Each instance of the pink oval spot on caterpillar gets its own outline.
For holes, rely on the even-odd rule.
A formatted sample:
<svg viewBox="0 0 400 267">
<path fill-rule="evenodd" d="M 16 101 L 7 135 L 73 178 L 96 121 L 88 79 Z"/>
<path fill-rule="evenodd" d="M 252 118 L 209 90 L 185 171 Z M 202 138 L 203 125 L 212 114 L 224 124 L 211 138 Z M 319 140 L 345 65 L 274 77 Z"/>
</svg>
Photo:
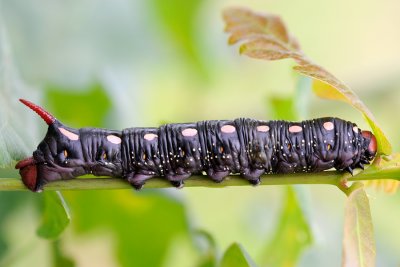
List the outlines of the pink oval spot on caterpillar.
<svg viewBox="0 0 400 267">
<path fill-rule="evenodd" d="M 189 137 L 197 135 L 197 130 L 193 128 L 188 128 L 183 130 L 181 131 L 183 132 L 181 132 L 183 136 Z"/>
<path fill-rule="evenodd" d="M 325 122 L 323 125 L 324 128 L 329 131 L 334 129 L 334 124 L 331 122 Z"/>
<path fill-rule="evenodd" d="M 354 126 L 353 129 L 354 132 L 357 133 L 359 132 L 359 128 L 356 126 Z"/>
<path fill-rule="evenodd" d="M 297 133 L 302 131 L 302 127 L 297 125 L 294 125 L 289 127 L 289 132 L 293 133 Z"/>
<path fill-rule="evenodd" d="M 257 126 L 257 131 L 264 132 L 268 132 L 270 128 L 268 127 L 270 126 L 264 125 L 259 125 L 261 126 Z"/>
<path fill-rule="evenodd" d="M 120 144 L 121 142 L 121 138 L 117 136 L 113 135 L 108 135 L 107 138 L 108 141 L 114 144 Z"/>
<path fill-rule="evenodd" d="M 61 127 L 58 128 L 61 133 L 69 139 L 75 141 L 79 139 L 79 136 L 78 135 L 67 130 Z"/>
<path fill-rule="evenodd" d="M 224 133 L 232 133 L 236 131 L 236 128 L 234 126 L 230 125 L 225 125 L 221 127 L 221 131 Z"/>
<path fill-rule="evenodd" d="M 149 134 L 145 134 L 144 137 L 145 140 L 151 141 L 158 137 L 157 135 L 152 133 L 147 133 Z"/>
</svg>

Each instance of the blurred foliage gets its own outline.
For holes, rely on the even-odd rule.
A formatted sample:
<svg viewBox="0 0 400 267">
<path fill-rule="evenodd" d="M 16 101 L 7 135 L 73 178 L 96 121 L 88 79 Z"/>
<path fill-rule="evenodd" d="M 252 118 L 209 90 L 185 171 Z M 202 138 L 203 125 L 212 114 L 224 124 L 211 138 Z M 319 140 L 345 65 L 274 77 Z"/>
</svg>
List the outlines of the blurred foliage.
<svg viewBox="0 0 400 267">
<path fill-rule="evenodd" d="M 297 262 L 303 251 L 312 244 L 312 235 L 309 223 L 305 216 L 295 191 L 292 187 L 287 187 L 286 194 L 284 198 L 284 204 L 273 236 L 269 241 L 263 251 L 261 262 L 263 263 L 263 266 L 279 266 L 292 267 L 297 265 Z"/>
<path fill-rule="evenodd" d="M 234 243 L 228 248 L 223 256 L 220 266 L 221 267 L 256 267 L 256 265 L 244 249 L 240 244 Z"/>
<path fill-rule="evenodd" d="M 53 263 L 52 263 L 54 267 L 72 267 L 76 266 L 73 260 L 69 257 L 65 255 L 61 247 L 60 246 L 60 241 L 58 240 L 54 241 L 53 241 L 51 246 L 52 250 L 53 259 Z"/>
<path fill-rule="evenodd" d="M 198 37 L 196 34 L 196 19 L 201 8 L 202 1 L 198 0 L 187 1 L 183 0 L 174 0 L 170 1 L 156 0 L 149 1 L 151 9 L 153 10 L 160 23 L 161 32 L 168 36 L 168 40 L 174 43 L 177 51 L 175 51 L 180 58 L 184 59 L 191 64 L 189 66 L 193 67 L 194 71 L 202 75 L 206 75 L 207 71 L 202 61 L 199 44 Z"/>
<path fill-rule="evenodd" d="M 203 230 L 196 230 L 198 231 L 194 231 L 193 236 L 194 234 L 194 240 L 197 245 L 198 248 L 202 255 L 202 256 L 197 267 L 215 267 L 217 263 L 217 247 L 214 239 L 212 235 L 209 233 Z"/>
<path fill-rule="evenodd" d="M 56 239 L 65 229 L 69 225 L 71 218 L 70 219 L 69 209 L 60 191 L 49 191 L 43 193 L 43 202 L 42 221 L 36 233 L 41 237 L 49 239 Z"/>
<path fill-rule="evenodd" d="M 16 161 L 30 154 L 30 148 L 33 144 L 33 139 L 29 137 L 35 136 L 37 128 L 35 124 L 35 120 L 29 120 L 24 112 L 25 108 L 18 104 L 18 97 L 25 96 L 35 98 L 37 97 L 33 90 L 21 80 L 18 72 L 14 64 L 11 46 L 7 37 L 7 33 L 0 16 L 0 168 L 11 167 Z M 9 249 L 9 242 L 6 235 L 7 230 L 6 227 L 7 219 L 17 211 L 28 201 L 36 203 L 38 198 L 24 192 L 0 192 L 0 258 L 2 260 Z M 6 170 L 1 171 L 6 176 L 15 171 Z"/>
<path fill-rule="evenodd" d="M 296 121 L 304 119 L 309 112 L 309 106 L 311 90 L 311 78 L 295 75 L 298 80 L 294 95 L 289 97 L 277 96 L 271 97 L 267 105 L 271 107 L 271 118 L 278 120 L 283 120 Z"/>
<path fill-rule="evenodd" d="M 1 16 L 0 18 L 0 103 L 0 168 L 10 167 L 17 160 L 18 160 L 29 154 L 29 148 L 32 144 L 32 139 L 28 137 L 34 136 L 37 127 L 34 125 L 32 120 L 28 120 L 27 117 L 20 112 L 22 107 L 18 103 L 18 97 L 25 96 L 25 97 L 32 96 L 32 90 L 22 82 L 12 60 L 10 44 L 8 42 L 4 25 L 1 24 Z"/>
<path fill-rule="evenodd" d="M 7 220 L 13 213 L 15 211 L 23 205 L 28 201 L 31 201 L 37 199 L 27 192 L 0 192 L 0 258 L 2 258 L 8 249 L 8 240 L 6 240 L 5 231 L 8 231 L 5 227 Z"/>
<path fill-rule="evenodd" d="M 375 243 L 372 220 L 368 198 L 361 183 L 354 183 L 350 189 L 353 189 L 350 194 L 347 200 L 345 214 L 343 248 L 343 267 L 361 266 L 366 267 L 371 267 L 376 265 L 376 250 Z"/>
<path fill-rule="evenodd" d="M 284 120 L 291 120 L 293 121 L 297 117 L 295 112 L 294 105 L 295 100 L 292 97 L 288 98 L 279 97 L 275 97 L 270 100 L 270 103 L 274 112 L 273 118 Z"/>
<path fill-rule="evenodd" d="M 60 121 L 64 123 L 73 125 L 76 128 L 92 126 L 95 127 L 100 127 L 104 124 L 104 120 L 111 108 L 112 104 L 103 87 L 100 83 L 95 82 L 86 88 L 79 89 L 75 88 L 64 88 L 59 86 L 51 85 L 46 88 L 46 110 L 52 111 L 49 113 L 60 114 Z"/>
<path fill-rule="evenodd" d="M 118 191 L 67 192 L 65 195 L 71 205 L 74 227 L 80 235 L 92 232 L 96 229 L 111 229 L 115 240 L 114 252 L 122 266 L 161 266 L 166 256 L 169 246 L 176 236 L 187 233 L 188 227 L 183 206 L 180 202 L 164 194 L 160 191 L 154 192 L 145 192 L 135 193 L 132 191 L 122 190 Z"/>
</svg>

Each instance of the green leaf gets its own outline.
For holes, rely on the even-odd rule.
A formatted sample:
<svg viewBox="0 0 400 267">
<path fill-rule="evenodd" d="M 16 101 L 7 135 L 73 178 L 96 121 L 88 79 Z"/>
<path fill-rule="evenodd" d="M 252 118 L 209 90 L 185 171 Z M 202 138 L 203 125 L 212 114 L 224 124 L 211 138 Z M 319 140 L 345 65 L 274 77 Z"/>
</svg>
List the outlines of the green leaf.
<svg viewBox="0 0 400 267">
<path fill-rule="evenodd" d="M 37 128 L 36 120 L 32 119 L 32 115 L 18 101 L 18 97 L 31 98 L 36 98 L 32 96 L 33 89 L 30 88 L 20 79 L 19 74 L 13 63 L 12 55 L 7 38 L 5 29 L 0 20 L 0 168 L 10 167 L 15 161 L 25 157 L 30 153 L 30 148 L 34 147 L 33 141 Z"/>
<path fill-rule="evenodd" d="M 69 209 L 62 195 L 59 191 L 47 191 L 43 193 L 44 203 L 44 210 L 42 216 L 42 222 L 37 230 L 37 234 L 41 237 L 48 239 L 54 239 L 58 237 L 64 230 L 68 225 L 71 219 L 70 216 Z"/>
<path fill-rule="evenodd" d="M 51 247 L 52 251 L 53 265 L 55 267 L 74 267 L 75 265 L 74 261 L 70 258 L 65 255 L 64 254 L 61 247 L 61 241 L 59 240 L 55 240 L 57 241 L 52 242 Z"/>
<path fill-rule="evenodd" d="M 214 255 L 206 255 L 202 257 L 199 264 L 195 265 L 198 267 L 215 267 L 216 265 L 216 259 Z"/>
<path fill-rule="evenodd" d="M 51 85 L 46 88 L 46 100 L 45 108 L 48 110 L 64 123 L 69 124 L 74 124 L 70 126 L 77 128 L 90 126 L 95 127 L 104 127 L 104 119 L 108 113 L 112 105 L 111 101 L 100 83 L 95 82 L 86 89 L 77 90 L 76 88 L 74 89 Z"/>
<path fill-rule="evenodd" d="M 368 197 L 363 188 L 361 183 L 356 183 L 351 186 L 357 188 L 351 192 L 346 202 L 343 245 L 343 256 L 342 267 L 370 267 L 375 266 L 375 259 L 376 253 L 375 242 L 373 232 L 373 227 Z"/>
<path fill-rule="evenodd" d="M 265 266 L 284 266 L 286 267 L 295 266 L 301 254 L 306 248 L 312 244 L 312 233 L 309 225 L 306 219 L 293 187 L 287 187 L 284 205 L 273 236 L 263 250 L 261 261 Z"/>
<path fill-rule="evenodd" d="M 223 257 L 221 262 L 220 267 L 256 267 L 256 265 L 248 254 L 241 245 L 237 243 L 233 243 L 226 251 Z"/>
<path fill-rule="evenodd" d="M 195 244 L 201 254 L 201 258 L 199 264 L 195 265 L 198 267 L 215 267 L 216 265 L 216 260 L 217 250 L 216 243 L 212 235 L 204 230 L 197 230 L 193 232 Z"/>
<path fill-rule="evenodd" d="M 272 118 L 278 120 L 282 120 L 297 121 L 305 117 L 308 112 L 308 104 L 310 96 L 312 83 L 310 78 L 302 76 L 295 74 L 298 78 L 295 94 L 293 97 L 272 97 L 269 102 L 269 106 L 271 106 L 272 110 Z"/>
<path fill-rule="evenodd" d="M 293 121 L 297 119 L 297 115 L 295 111 L 295 105 L 294 101 L 292 97 L 288 98 L 280 97 L 272 97 L 270 100 L 271 105 L 273 113 L 273 117 L 274 119 L 285 120 Z"/>
<path fill-rule="evenodd" d="M 312 85 L 313 83 L 311 78 L 297 74 L 298 78 L 294 99 L 297 101 L 295 101 L 296 119 L 304 120 L 303 119 L 309 118 L 309 110 L 311 98 L 312 90 Z"/>
<path fill-rule="evenodd" d="M 0 259 L 3 259 L 4 255 L 7 251 L 9 247 L 7 236 L 5 232 L 8 228 L 6 227 L 10 217 L 12 217 L 19 208 L 25 204 L 30 203 L 37 203 L 37 198 L 30 192 L 17 192 L 0 192 Z M 2 181 L 0 177 L 0 182 Z"/>
<path fill-rule="evenodd" d="M 230 33 L 229 43 L 234 44 L 241 41 L 242 43 L 239 49 L 240 53 L 254 58 L 266 60 L 276 60 L 290 58 L 294 60 L 298 64 L 293 68 L 298 72 L 314 79 L 314 92 L 319 96 L 325 98 L 343 101 L 351 105 L 362 113 L 368 123 L 376 136 L 378 144 L 378 153 L 389 155 L 392 151 L 391 145 L 387 138 L 377 123 L 373 115 L 357 95 L 347 86 L 332 74 L 320 66 L 312 62 L 301 50 L 295 39 L 288 32 L 285 25 L 277 16 L 269 14 L 261 15 L 244 8 L 232 8 L 225 10 L 223 15 L 226 25 L 226 31 Z"/>
<path fill-rule="evenodd" d="M 195 69 L 195 73 L 206 75 L 207 70 L 203 64 L 201 57 L 202 57 L 197 35 L 196 34 L 196 29 L 198 18 L 198 14 L 203 2 L 199 0 L 193 0 L 189 1 L 183 0 L 173 0 L 169 1 L 157 0 L 153 0 L 149 2 L 162 29 L 161 31 L 165 33 L 165 37 L 168 37 L 170 42 L 175 46 L 177 54 L 188 60 L 188 61 Z"/>
</svg>

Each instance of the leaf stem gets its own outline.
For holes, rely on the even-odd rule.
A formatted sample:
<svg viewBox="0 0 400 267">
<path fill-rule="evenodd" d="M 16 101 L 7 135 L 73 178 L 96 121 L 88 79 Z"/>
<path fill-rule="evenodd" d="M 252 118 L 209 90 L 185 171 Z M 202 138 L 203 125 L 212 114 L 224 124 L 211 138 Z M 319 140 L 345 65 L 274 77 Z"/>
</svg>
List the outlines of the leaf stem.
<svg viewBox="0 0 400 267">
<path fill-rule="evenodd" d="M 387 164 L 384 166 L 371 166 L 367 169 L 349 177 L 341 172 L 333 171 L 328 171 L 317 173 L 277 174 L 269 175 L 263 175 L 261 179 L 261 185 L 277 185 L 300 184 L 325 184 L 338 186 L 345 178 L 349 181 L 376 180 L 377 179 L 391 179 L 400 181 L 400 165 L 397 164 L 397 161 L 392 161 L 392 164 Z M 73 180 L 55 181 L 50 183 L 45 186 L 44 190 L 93 190 L 116 189 L 127 189 L 132 188 L 126 181 L 116 178 L 78 178 Z M 245 179 L 235 175 L 228 176 L 222 183 L 214 183 L 209 177 L 200 175 L 194 175 L 185 181 L 185 187 L 202 187 L 219 188 L 233 186 L 244 186 L 249 184 Z M 20 191 L 27 190 L 19 178 L 0 178 L 0 191 Z M 171 187 L 171 184 L 166 180 L 162 178 L 153 178 L 146 182 L 144 188 L 162 188 Z"/>
</svg>

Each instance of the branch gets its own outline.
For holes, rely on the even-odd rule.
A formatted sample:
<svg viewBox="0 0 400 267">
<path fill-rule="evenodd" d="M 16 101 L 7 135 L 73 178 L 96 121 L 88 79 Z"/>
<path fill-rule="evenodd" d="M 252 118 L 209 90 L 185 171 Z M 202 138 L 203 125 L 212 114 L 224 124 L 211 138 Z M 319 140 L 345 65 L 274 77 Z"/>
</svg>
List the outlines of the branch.
<svg viewBox="0 0 400 267">
<path fill-rule="evenodd" d="M 328 171 L 317 173 L 276 174 L 270 175 L 263 175 L 261 178 L 261 185 L 278 185 L 301 184 L 325 184 L 338 186 L 346 181 L 357 181 L 383 179 L 390 179 L 400 181 L 400 154 L 394 156 L 390 161 L 376 160 L 374 164 L 364 171 L 360 171 L 353 176 L 336 171 Z M 127 189 L 132 188 L 129 183 L 121 179 L 113 178 L 78 178 L 76 179 L 51 182 L 44 187 L 45 190 L 88 190 L 111 189 Z M 209 177 L 200 175 L 194 175 L 185 181 L 185 187 L 202 187 L 219 188 L 231 186 L 240 186 L 249 185 L 249 182 L 237 175 L 228 176 L 222 183 L 214 183 Z M 0 178 L 0 191 L 12 191 L 27 190 L 19 178 Z M 165 188 L 172 186 L 166 179 L 160 178 L 153 178 L 146 182 L 144 189 L 149 188 Z"/>
</svg>

